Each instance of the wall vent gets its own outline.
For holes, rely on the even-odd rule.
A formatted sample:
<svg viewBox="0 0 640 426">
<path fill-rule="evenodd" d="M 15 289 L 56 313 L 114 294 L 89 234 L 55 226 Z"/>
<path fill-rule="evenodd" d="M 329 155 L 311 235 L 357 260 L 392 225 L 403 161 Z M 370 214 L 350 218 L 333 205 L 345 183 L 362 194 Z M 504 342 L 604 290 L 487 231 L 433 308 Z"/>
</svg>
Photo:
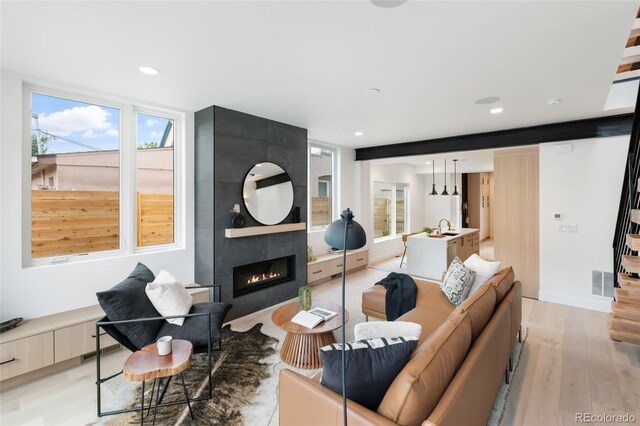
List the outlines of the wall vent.
<svg viewBox="0 0 640 426">
<path fill-rule="evenodd" d="M 597 271 L 593 270 L 592 273 L 592 295 L 601 296 L 612 298 L 614 297 L 614 276 L 612 272 Z"/>
<path fill-rule="evenodd" d="M 115 352 L 121 349 L 123 347 L 119 344 L 115 344 L 105 348 L 101 348 L 101 356 L 104 355 Z M 96 351 L 92 351 L 92 352 L 85 354 L 81 356 L 81 362 L 85 362 L 93 359 L 96 358 Z"/>
</svg>

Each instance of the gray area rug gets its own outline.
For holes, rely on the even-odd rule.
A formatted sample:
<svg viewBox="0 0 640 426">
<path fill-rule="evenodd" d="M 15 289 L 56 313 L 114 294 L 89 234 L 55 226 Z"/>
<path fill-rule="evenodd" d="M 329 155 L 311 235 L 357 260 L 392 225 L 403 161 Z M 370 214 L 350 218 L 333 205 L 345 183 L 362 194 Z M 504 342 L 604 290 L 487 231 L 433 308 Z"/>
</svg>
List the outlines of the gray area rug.
<svg viewBox="0 0 640 426">
<path fill-rule="evenodd" d="M 184 404 L 157 409 L 156 425 L 232 425 L 249 424 L 243 417 L 243 409 L 248 406 L 259 405 L 261 401 L 254 401 L 257 390 L 263 380 L 271 377 L 273 365 L 268 360 L 275 360 L 277 340 L 261 332 L 262 324 L 258 323 L 250 329 L 244 332 L 232 331 L 228 325 L 223 328 L 222 351 L 214 353 L 212 364 L 213 399 L 192 403 L 194 421 L 189 415 L 188 407 Z M 185 382 L 190 398 L 208 394 L 207 354 L 194 354 L 191 365 L 184 373 Z M 106 383 L 117 396 L 107 409 L 119 409 L 141 406 L 140 383 L 128 382 L 119 376 Z M 136 412 L 106 417 L 98 420 L 94 424 L 111 425 L 140 424 L 140 413 Z M 182 385 L 178 376 L 171 380 L 163 401 L 168 402 L 183 399 L 184 395 Z M 152 381 L 147 381 L 145 388 L 145 404 L 148 404 L 152 389 Z M 153 417 L 153 409 L 144 420 L 151 424 Z"/>
</svg>

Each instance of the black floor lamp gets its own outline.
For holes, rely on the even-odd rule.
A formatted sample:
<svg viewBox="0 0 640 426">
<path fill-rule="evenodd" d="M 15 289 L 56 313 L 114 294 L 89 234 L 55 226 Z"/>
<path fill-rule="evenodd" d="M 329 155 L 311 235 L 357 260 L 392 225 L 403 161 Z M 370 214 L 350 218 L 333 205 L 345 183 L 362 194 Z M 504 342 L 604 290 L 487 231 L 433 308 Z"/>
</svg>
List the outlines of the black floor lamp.
<svg viewBox="0 0 640 426">
<path fill-rule="evenodd" d="M 343 405 L 343 413 L 344 425 L 347 426 L 347 405 L 345 367 L 345 299 L 346 273 L 346 251 L 361 248 L 366 245 L 366 233 L 360 224 L 353 220 L 353 212 L 348 208 L 341 213 L 341 219 L 334 221 L 328 228 L 325 233 L 324 239 L 327 244 L 334 248 L 343 250 L 342 291 L 342 329 L 341 370 Z"/>
</svg>

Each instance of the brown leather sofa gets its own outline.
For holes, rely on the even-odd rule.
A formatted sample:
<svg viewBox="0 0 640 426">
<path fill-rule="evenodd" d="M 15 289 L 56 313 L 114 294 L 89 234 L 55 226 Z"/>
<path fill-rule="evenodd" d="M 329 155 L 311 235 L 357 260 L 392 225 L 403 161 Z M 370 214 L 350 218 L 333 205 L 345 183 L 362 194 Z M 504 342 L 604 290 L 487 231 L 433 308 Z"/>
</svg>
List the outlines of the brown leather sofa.
<svg viewBox="0 0 640 426">
<path fill-rule="evenodd" d="M 502 381 L 510 364 L 510 357 L 520 329 L 521 315 L 521 283 L 514 280 L 514 271 L 510 267 L 502 270 L 457 308 L 443 294 L 438 283 L 417 279 L 418 294 L 415 308 L 397 319 L 421 324 L 423 328 L 421 339 L 410 360 L 391 385 L 376 413 L 352 401 L 348 400 L 348 419 L 349 425 L 485 425 Z M 281 425 L 342 425 L 342 397 L 319 384 L 319 376 L 308 378 L 290 370 L 284 369 L 280 373 L 279 398 L 279 420 Z M 384 286 L 375 286 L 362 293 L 362 308 L 365 315 L 384 319 Z"/>
</svg>

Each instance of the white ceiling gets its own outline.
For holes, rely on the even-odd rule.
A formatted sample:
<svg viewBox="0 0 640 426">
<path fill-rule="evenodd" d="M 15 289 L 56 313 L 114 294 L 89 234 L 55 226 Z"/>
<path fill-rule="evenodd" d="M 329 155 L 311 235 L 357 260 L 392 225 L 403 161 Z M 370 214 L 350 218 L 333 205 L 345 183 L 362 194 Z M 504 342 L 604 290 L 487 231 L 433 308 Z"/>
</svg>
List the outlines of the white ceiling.
<svg viewBox="0 0 640 426">
<path fill-rule="evenodd" d="M 193 111 L 215 104 L 307 128 L 311 139 L 342 145 L 366 146 L 462 134 L 605 115 L 603 108 L 638 7 L 639 1 L 587 1 L 435 2 L 411 0 L 396 8 L 379 8 L 366 1 L 232 2 L 111 2 L 1 1 L 1 61 L 4 69 L 78 87 Z M 488 115 L 489 106 L 475 105 L 475 99 L 498 95 L 506 111 L 499 115 Z M 150 65 L 163 71 L 158 77 L 144 76 L 138 70 L 139 65 Z M 561 105 L 548 108 L 546 99 L 563 98 Z M 383 90 L 379 96 L 364 93 L 372 87 Z M 363 131 L 365 136 L 355 137 L 354 131 Z"/>
<path fill-rule="evenodd" d="M 454 173 L 454 165 L 453 160 L 458 158 L 457 173 L 465 173 L 488 172 L 493 171 L 493 155 L 495 150 L 491 149 L 473 151 L 457 152 L 442 154 L 425 155 L 389 158 L 370 161 L 374 164 L 384 164 L 409 165 L 415 167 L 416 173 L 421 174 L 431 174 L 435 167 L 435 173 L 444 173 L 444 160 L 447 159 L 447 172 Z"/>
</svg>

